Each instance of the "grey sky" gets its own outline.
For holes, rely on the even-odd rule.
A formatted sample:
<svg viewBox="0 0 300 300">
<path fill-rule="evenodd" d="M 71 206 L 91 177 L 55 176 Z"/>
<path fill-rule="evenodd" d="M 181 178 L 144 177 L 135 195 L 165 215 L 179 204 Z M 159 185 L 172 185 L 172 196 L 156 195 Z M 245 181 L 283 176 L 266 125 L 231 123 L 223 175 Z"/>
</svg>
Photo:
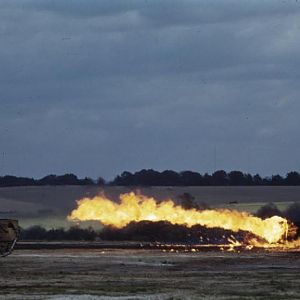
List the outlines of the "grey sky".
<svg viewBox="0 0 300 300">
<path fill-rule="evenodd" d="M 299 128 L 300 98 L 300 1 L 252 0 L 186 1 L 167 0 L 152 1 L 32 0 L 1 0 L 0 5 L 0 134 L 0 175 L 9 174 L 39 177 L 51 173 L 73 172 L 80 176 L 103 176 L 109 179 L 124 170 L 134 171 L 145 168 L 184 170 L 190 169 L 204 173 L 220 169 L 231 170 L 235 169 L 265 175 L 300 170 L 300 133 Z"/>
</svg>

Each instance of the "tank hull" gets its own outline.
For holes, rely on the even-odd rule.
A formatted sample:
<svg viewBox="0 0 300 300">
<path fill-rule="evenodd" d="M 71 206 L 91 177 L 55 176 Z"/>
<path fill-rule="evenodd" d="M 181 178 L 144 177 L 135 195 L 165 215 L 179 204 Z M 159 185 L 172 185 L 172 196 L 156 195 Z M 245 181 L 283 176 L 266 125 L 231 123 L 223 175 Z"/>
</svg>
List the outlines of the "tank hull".
<svg viewBox="0 0 300 300">
<path fill-rule="evenodd" d="M 19 236 L 19 231 L 20 233 L 18 222 L 17 220 L 7 219 L 0 219 L 0 256 L 6 256 L 10 254 L 11 254 Z"/>
</svg>

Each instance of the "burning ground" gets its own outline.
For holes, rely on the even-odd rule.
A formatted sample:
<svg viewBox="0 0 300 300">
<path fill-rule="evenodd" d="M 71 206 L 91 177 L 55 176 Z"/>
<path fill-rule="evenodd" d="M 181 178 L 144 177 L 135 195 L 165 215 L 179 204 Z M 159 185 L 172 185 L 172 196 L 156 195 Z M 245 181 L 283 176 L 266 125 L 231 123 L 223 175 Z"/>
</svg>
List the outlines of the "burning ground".
<svg viewBox="0 0 300 300">
<path fill-rule="evenodd" d="M 176 205 L 171 199 L 159 202 L 152 198 L 131 192 L 132 193 L 121 194 L 119 204 L 102 195 L 91 198 L 85 198 L 78 201 L 78 208 L 72 211 L 68 218 L 72 220 L 86 221 L 91 220 L 96 220 L 109 227 L 106 231 L 109 234 L 114 233 L 119 239 L 134 236 L 140 239 L 142 233 L 142 239 L 155 239 L 156 236 L 164 235 L 164 232 L 172 232 L 174 241 L 212 244 L 230 243 L 238 246 L 244 245 L 268 248 L 280 247 L 287 248 L 299 248 L 299 240 L 293 240 L 296 234 L 296 229 L 294 225 L 285 218 L 278 216 L 274 216 L 264 219 L 252 215 L 248 213 L 225 209 L 186 209 L 179 205 Z"/>
</svg>

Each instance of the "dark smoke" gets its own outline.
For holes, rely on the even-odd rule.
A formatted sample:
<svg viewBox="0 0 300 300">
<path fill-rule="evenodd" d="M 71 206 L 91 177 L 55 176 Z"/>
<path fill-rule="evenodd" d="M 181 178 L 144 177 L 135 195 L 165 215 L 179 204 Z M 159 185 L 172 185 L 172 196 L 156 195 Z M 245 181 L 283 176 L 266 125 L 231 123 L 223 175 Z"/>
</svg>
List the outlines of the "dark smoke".
<svg viewBox="0 0 300 300">
<path fill-rule="evenodd" d="M 256 216 L 257 216 L 263 219 L 269 218 L 273 216 L 279 216 L 284 217 L 284 216 L 283 212 L 280 211 L 274 203 L 269 203 L 259 208 L 256 214 Z"/>
<path fill-rule="evenodd" d="M 293 222 L 294 223 L 300 223 L 300 204 L 298 203 L 293 203 L 287 208 L 284 214 L 285 214 L 286 218 Z"/>
</svg>

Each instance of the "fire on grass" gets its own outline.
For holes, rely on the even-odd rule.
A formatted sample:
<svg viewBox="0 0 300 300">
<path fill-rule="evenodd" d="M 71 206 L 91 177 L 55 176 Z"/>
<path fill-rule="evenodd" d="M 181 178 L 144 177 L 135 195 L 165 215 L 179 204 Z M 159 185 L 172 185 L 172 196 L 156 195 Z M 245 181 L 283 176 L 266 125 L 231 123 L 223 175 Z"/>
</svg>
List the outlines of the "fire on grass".
<svg viewBox="0 0 300 300">
<path fill-rule="evenodd" d="M 175 225 L 183 225 L 189 228 L 196 225 L 200 225 L 209 228 L 221 228 L 236 233 L 241 231 L 250 233 L 249 238 L 245 241 L 241 242 L 233 238 L 228 238 L 228 244 L 234 247 L 245 246 L 248 250 L 253 247 L 274 248 L 299 248 L 300 244 L 299 240 L 292 240 L 296 232 L 296 227 L 286 219 L 278 216 L 262 219 L 246 212 L 241 212 L 236 210 L 222 209 L 207 209 L 203 210 L 191 209 L 186 209 L 179 205 L 177 205 L 171 199 L 160 202 L 152 198 L 132 192 L 131 193 L 121 194 L 119 203 L 114 202 L 102 194 L 93 198 L 84 198 L 78 201 L 78 206 L 68 217 L 69 220 L 82 221 L 99 221 L 104 225 L 116 228 L 122 228 L 133 222 L 151 221 L 154 222 L 165 221 Z"/>
</svg>

